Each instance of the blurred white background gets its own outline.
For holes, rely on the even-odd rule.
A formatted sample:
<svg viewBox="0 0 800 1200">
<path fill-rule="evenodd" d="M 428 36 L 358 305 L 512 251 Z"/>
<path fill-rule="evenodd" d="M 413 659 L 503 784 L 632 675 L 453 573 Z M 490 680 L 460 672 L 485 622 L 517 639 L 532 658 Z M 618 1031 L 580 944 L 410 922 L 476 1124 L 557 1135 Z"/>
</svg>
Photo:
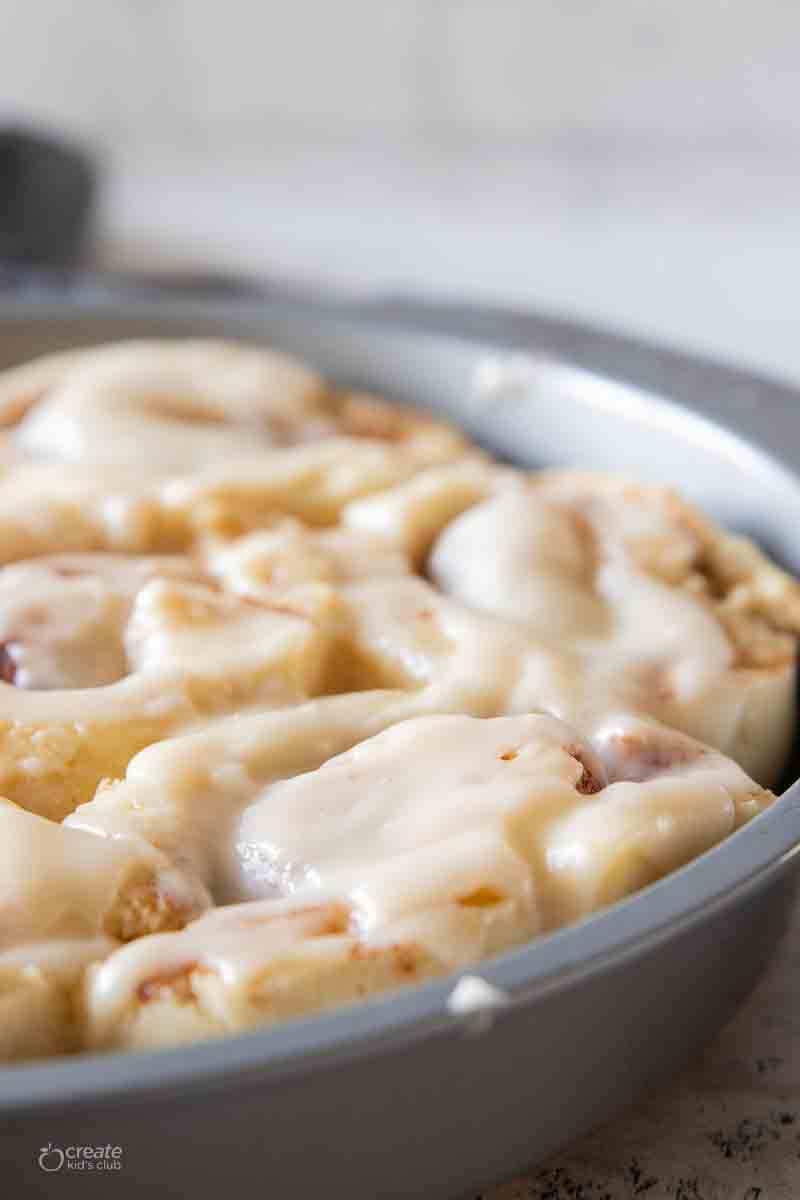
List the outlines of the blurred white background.
<svg viewBox="0 0 800 1200">
<path fill-rule="evenodd" d="M 800 259 L 800 5 L 794 0 L 299 0 L 287 5 L 275 0 L 0 0 L 0 118 L 32 120 L 81 139 L 102 154 L 106 175 L 96 254 L 101 263 L 142 266 L 193 264 L 280 275 L 335 287 L 418 292 L 526 305 L 590 319 L 800 378 L 795 289 Z"/>
</svg>

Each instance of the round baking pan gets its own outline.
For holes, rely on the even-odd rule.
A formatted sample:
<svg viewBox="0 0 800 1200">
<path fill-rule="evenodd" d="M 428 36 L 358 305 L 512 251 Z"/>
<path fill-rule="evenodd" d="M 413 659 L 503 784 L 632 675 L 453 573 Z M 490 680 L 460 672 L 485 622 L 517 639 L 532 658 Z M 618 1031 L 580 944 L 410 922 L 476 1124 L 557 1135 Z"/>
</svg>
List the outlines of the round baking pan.
<svg viewBox="0 0 800 1200">
<path fill-rule="evenodd" d="M 467 1013 L 451 1002 L 455 976 L 355 1007 L 230 1039 L 150 1053 L 91 1055 L 0 1068 L 0 1160 L 7 1195 L 216 1196 L 221 1186 L 251 1189 L 276 1200 L 298 1197 L 456 1197 L 523 1169 L 619 1110 L 689 1060 L 731 1014 L 757 980 L 785 927 L 798 877 L 793 862 L 800 839 L 800 787 L 790 786 L 772 807 L 728 840 L 662 881 L 581 923 L 486 962 L 473 972 L 497 989 L 497 1003 Z M 633 472 L 647 479 L 673 483 L 730 526 L 752 533 L 776 558 L 800 572 L 800 482 L 791 471 L 800 449 L 800 396 L 779 385 L 613 337 L 521 314 L 396 303 L 339 305 L 277 299 L 208 301 L 130 298 L 88 287 L 0 302 L 0 366 L 55 348 L 144 335 L 209 334 L 252 339 L 301 353 L 334 378 L 433 409 L 461 423 L 496 453 L 523 465 L 558 463 Z M 116 1171 L 59 1169 L 56 1187 L 38 1160 L 49 1146 L 120 1146 Z"/>
</svg>

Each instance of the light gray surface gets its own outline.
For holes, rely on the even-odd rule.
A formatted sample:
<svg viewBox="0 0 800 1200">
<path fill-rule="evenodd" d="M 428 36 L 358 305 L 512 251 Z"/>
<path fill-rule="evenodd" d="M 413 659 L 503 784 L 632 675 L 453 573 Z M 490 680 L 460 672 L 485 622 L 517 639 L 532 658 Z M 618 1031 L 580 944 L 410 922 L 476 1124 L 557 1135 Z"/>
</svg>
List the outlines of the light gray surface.
<svg viewBox="0 0 800 1200">
<path fill-rule="evenodd" d="M 164 0 L 156 6 L 123 0 L 26 0 L 25 5 L 3 0 L 0 9 L 6 45 L 0 89 L 2 111 L 35 115 L 94 137 L 106 152 L 135 145 L 145 154 L 170 137 L 179 145 L 204 144 L 212 158 L 231 145 L 250 144 L 265 153 L 280 139 L 317 137 L 322 143 L 373 135 L 386 139 L 487 143 L 537 138 L 568 156 L 589 148 L 618 156 L 632 142 L 667 153 L 704 140 L 711 150 L 775 142 L 784 149 L 800 131 L 794 50 L 800 28 L 797 8 L 780 0 L 762 0 L 757 6 L 696 0 L 688 27 L 682 7 L 671 0 L 617 0 L 611 5 L 574 5 L 555 0 L 409 0 L 388 6 L 357 0 L 322 6 L 316 1 L 230 0 L 223 6 L 186 0 Z M 147 62 L 147 87 L 142 87 L 141 62 Z"/>
<path fill-rule="evenodd" d="M 138 3 L 133 0 L 2 0 L 3 70 L 0 74 L 0 111 L 85 137 L 101 153 L 107 180 L 98 217 L 103 262 L 190 262 L 365 288 L 395 286 L 489 303 L 509 300 L 604 323 L 800 377 L 800 344 L 795 336 L 794 287 L 800 255 L 800 110 L 796 61 L 800 8 L 784 0 L 739 3 L 699 0 L 687 8 L 674 0 L 620 0 L 603 4 L 540 0 L 412 0 L 381 6 L 367 0 L 201 3 L 191 0 Z"/>
<path fill-rule="evenodd" d="M 106 267 L 237 271 L 266 277 L 300 279 L 317 288 L 366 293 L 393 287 L 429 297 L 457 297 L 476 305 L 512 303 L 615 328 L 796 381 L 800 378 L 800 348 L 795 329 L 793 282 L 800 264 L 800 210 L 795 202 L 800 174 L 798 143 L 707 141 L 695 120 L 695 138 L 687 144 L 659 138 L 600 139 L 593 147 L 575 134 L 526 142 L 389 143 L 379 137 L 365 142 L 261 140 L 210 146 L 210 141 L 125 150 L 116 138 L 98 224 L 97 261 Z"/>
<path fill-rule="evenodd" d="M 31 1195 L 45 1194 L 34 1151 L 57 1134 L 60 1143 L 111 1142 L 124 1146 L 125 1167 L 114 1180 L 114 1195 L 164 1194 L 170 1180 L 201 1196 L 216 1194 L 221 1184 L 261 1184 L 265 1195 L 449 1196 L 542 1158 L 681 1065 L 712 1035 L 754 983 L 785 924 L 795 885 L 791 857 L 800 837 L 800 801 L 793 788 L 768 812 L 716 850 L 633 899 L 578 926 L 484 965 L 483 977 L 509 990 L 513 1002 L 481 1036 L 471 1036 L 446 1012 L 447 980 L 363 1008 L 188 1050 L 10 1068 L 0 1076 L 0 1152 L 7 1178 Z M 21 357 L 46 344 L 85 342 L 136 331 L 213 330 L 263 338 L 302 351 L 339 379 L 375 386 L 460 417 L 487 441 L 528 461 L 579 459 L 584 465 L 635 467 L 645 477 L 674 479 L 730 522 L 759 532 L 786 561 L 800 567 L 800 486 L 780 463 L 689 411 L 668 408 L 662 399 L 538 357 L 511 361 L 503 396 L 474 388 L 503 341 L 567 349 L 574 360 L 603 366 L 718 416 L 745 435 L 768 434 L 787 463 L 799 439 L 784 390 L 577 331 L 510 317 L 388 308 L 383 319 L 280 305 L 255 307 L 152 306 L 117 321 L 102 318 L 102 307 L 76 296 L 69 320 L 57 305 L 7 306 L 0 313 L 0 356 Z M 398 331 L 402 323 L 459 328 L 484 342 Z M 62 1175 L 58 1185 L 82 1194 L 108 1180 Z"/>
</svg>

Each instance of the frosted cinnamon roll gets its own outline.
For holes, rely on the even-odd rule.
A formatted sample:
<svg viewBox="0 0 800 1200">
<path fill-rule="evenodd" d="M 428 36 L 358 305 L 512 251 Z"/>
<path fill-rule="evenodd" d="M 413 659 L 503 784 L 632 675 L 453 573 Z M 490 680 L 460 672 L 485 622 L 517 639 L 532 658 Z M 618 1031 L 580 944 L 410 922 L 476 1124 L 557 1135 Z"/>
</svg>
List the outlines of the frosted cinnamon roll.
<svg viewBox="0 0 800 1200">
<path fill-rule="evenodd" d="M 185 877 L 162 855 L 143 840 L 105 837 L 59 825 L 22 810 L 0 798 L 0 1056 L 6 1059 L 36 1056 L 76 1049 L 81 1040 L 78 988 L 85 966 L 109 954 L 118 944 L 143 935 L 181 927 L 207 907 L 211 899 L 201 886 Z"/>
<path fill-rule="evenodd" d="M 215 1035 L 367 998 L 379 992 L 468 964 L 621 899 L 708 849 L 768 804 L 770 797 L 724 756 L 657 724 L 621 717 L 584 740 L 564 723 L 542 715 L 484 720 L 461 716 L 435 716 L 400 722 L 310 771 L 267 783 L 242 811 L 227 839 L 243 902 L 193 923 L 183 932 L 145 939 L 118 951 L 88 973 L 87 1002 L 89 1044 L 131 1046 Z"/>
<path fill-rule="evenodd" d="M 10 440 L 21 453 L 54 460 L 104 466 L 131 467 L 165 475 L 193 469 L 223 457 L 231 458 L 251 454 L 254 437 L 269 445 L 330 432 L 331 424 L 327 418 L 328 394 L 324 381 L 310 368 L 287 356 L 232 343 L 157 340 L 114 344 L 45 358 L 0 376 L 0 410 L 18 421 Z"/>
<path fill-rule="evenodd" d="M 322 689 L 326 669 L 327 637 L 320 624 L 260 602 L 223 593 L 187 559 L 88 555 L 45 557 L 0 569 L 0 792 L 32 811 L 58 819 L 92 796 L 101 778 L 120 776 L 131 756 L 148 744 L 210 716 L 249 706 L 291 704 Z"/>
<path fill-rule="evenodd" d="M 622 708 L 651 714 L 726 751 L 762 782 L 774 782 L 785 761 L 793 727 L 796 636 L 800 628 L 800 584 L 773 565 L 747 540 L 728 536 L 667 490 L 591 474 L 547 472 L 504 488 L 447 524 L 434 544 L 426 565 L 431 580 L 449 596 L 530 631 L 531 635 L 579 656 L 583 684 L 548 710 L 583 724 L 593 712 Z M 539 707 L 535 678 L 515 696 L 515 706 Z"/>
<path fill-rule="evenodd" d="M 462 434 L 420 412 L 391 405 L 376 397 L 336 390 L 309 366 L 285 354 L 231 342 L 187 340 L 156 340 L 120 343 L 51 355 L 0 374 L 0 424 L 6 427 L 1 457 L 7 488 L 0 475 L 0 561 L 61 549 L 103 549 L 145 552 L 185 548 L 195 532 L 227 526 L 257 527 L 261 516 L 274 509 L 329 522 L 346 500 L 411 475 L 420 466 L 473 454 Z"/>
<path fill-rule="evenodd" d="M 388 444 L 420 454 L 420 461 L 450 456 L 465 449 L 464 437 L 421 412 L 389 405 L 377 397 L 337 391 L 309 366 L 288 355 L 234 342 L 190 340 L 152 340 L 114 344 L 47 357 L 0 375 L 0 423 L 16 425 L 10 438 L 14 447 L 25 454 L 67 462 L 135 468 L 162 474 L 183 474 L 221 461 L 251 458 L 255 445 L 265 448 L 292 445 L 336 436 Z"/>
<path fill-rule="evenodd" d="M 137 1049 L 217 1037 L 365 1000 L 372 996 L 440 974 L 443 967 L 422 946 L 399 944 L 368 946 L 350 930 L 351 913 L 346 905 L 333 901 L 308 904 L 274 901 L 266 904 L 252 903 L 217 909 L 188 927 L 183 938 L 152 937 L 88 970 L 82 1003 L 87 1012 L 86 1045 L 93 1049 Z"/>
</svg>

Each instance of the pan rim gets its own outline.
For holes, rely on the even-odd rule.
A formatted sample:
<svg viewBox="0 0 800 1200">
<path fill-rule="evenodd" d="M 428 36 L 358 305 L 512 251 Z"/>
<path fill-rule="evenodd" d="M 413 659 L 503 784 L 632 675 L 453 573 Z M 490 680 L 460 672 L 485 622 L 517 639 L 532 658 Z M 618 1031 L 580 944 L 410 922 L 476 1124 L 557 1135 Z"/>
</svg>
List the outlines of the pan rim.
<svg viewBox="0 0 800 1200">
<path fill-rule="evenodd" d="M 7 1066 L 0 1071 L 0 1114 L 7 1118 L 64 1105 L 90 1105 L 101 1099 L 140 1102 L 156 1091 L 187 1095 L 218 1086 L 278 1086 L 284 1079 L 338 1065 L 353 1057 L 391 1052 L 427 1036 L 464 1036 L 461 1020 L 446 1005 L 457 974 L 368 1003 L 212 1042 L 133 1053 L 89 1054 Z M 472 972 L 511 995 L 510 1013 L 557 989 L 571 987 L 632 955 L 643 953 L 750 891 L 769 885 L 788 865 L 800 848 L 800 782 L 793 784 L 768 810 L 716 847 L 650 887 L 578 923 L 479 964 Z M 373 307 L 276 300 L 116 299 L 68 294 L 36 300 L 0 300 L 0 327 L 65 322 L 78 318 L 128 322 L 164 319 L 166 333 L 170 324 L 200 319 L 211 324 L 262 319 L 267 311 L 314 320 L 339 320 L 456 342 L 485 343 L 490 352 L 519 346 L 516 337 L 506 341 L 478 333 L 480 319 L 502 321 L 503 310 L 439 307 L 411 302 Z M 528 322 L 535 351 L 569 369 L 587 369 L 611 382 L 641 388 L 641 371 L 656 364 L 662 387 L 642 390 L 653 401 L 667 401 L 703 417 L 779 466 L 800 498 L 800 483 L 785 458 L 757 437 L 735 410 L 722 420 L 717 411 L 708 412 L 700 395 L 690 404 L 670 389 L 670 370 L 683 381 L 689 371 L 714 395 L 731 388 L 758 389 L 761 403 L 783 410 L 788 401 L 800 402 L 800 391 L 749 374 L 578 325 L 515 314 L 515 319 Z M 633 354 L 632 371 L 592 369 L 591 357 L 611 351 Z M 561 357 L 543 342 L 552 327 L 584 349 L 575 357 Z"/>
</svg>

